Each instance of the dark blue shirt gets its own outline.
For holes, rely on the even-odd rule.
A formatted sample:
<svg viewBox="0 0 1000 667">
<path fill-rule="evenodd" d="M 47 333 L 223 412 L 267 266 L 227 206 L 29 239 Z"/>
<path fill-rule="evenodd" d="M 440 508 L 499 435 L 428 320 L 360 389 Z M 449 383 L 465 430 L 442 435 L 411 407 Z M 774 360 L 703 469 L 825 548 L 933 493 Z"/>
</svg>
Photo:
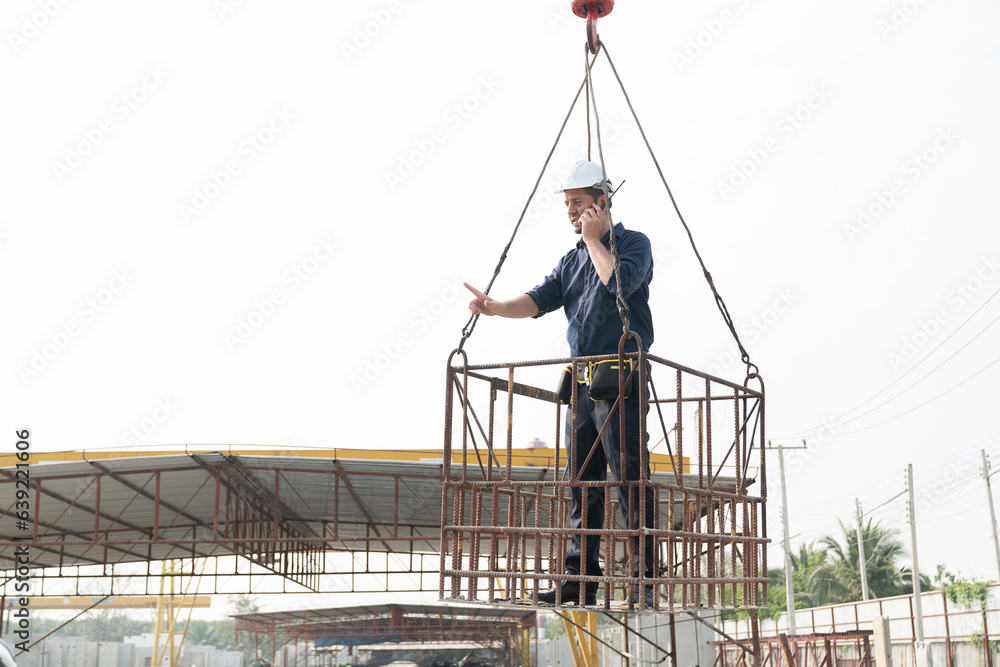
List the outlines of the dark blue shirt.
<svg viewBox="0 0 1000 667">
<path fill-rule="evenodd" d="M 527 292 L 539 308 L 538 317 L 562 307 L 569 323 L 567 338 L 572 356 L 590 356 L 616 353 L 623 330 L 616 303 L 616 280 L 613 272 L 606 286 L 602 283 L 591 260 L 585 244 L 582 239 L 559 262 L 551 274 L 539 285 Z M 620 222 L 614 228 L 623 296 L 629 308 L 630 329 L 638 334 L 647 352 L 653 341 L 653 326 L 648 302 L 649 286 L 653 273 L 653 265 L 650 242 L 643 233 L 625 229 Z M 626 344 L 626 352 L 634 352 L 638 348 L 631 338 Z M 610 232 L 602 238 L 602 243 L 609 251 Z"/>
</svg>

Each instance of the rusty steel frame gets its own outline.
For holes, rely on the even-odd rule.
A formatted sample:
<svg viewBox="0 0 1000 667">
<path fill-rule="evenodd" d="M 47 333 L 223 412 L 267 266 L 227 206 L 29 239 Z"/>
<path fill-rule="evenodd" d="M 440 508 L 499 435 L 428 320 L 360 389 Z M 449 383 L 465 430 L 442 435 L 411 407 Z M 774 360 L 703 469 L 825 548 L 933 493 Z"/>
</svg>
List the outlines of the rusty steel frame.
<svg viewBox="0 0 1000 667">
<path fill-rule="evenodd" d="M 602 611 L 609 611 L 614 584 L 625 590 L 624 610 L 645 611 L 643 600 L 632 600 L 633 585 L 654 585 L 657 592 L 652 611 L 671 612 L 708 609 L 748 610 L 755 619 L 757 609 L 767 606 L 766 533 L 763 384 L 757 375 L 759 391 L 652 355 L 641 353 L 471 365 L 465 353 L 457 349 L 449 359 L 446 380 L 440 596 L 443 600 L 546 607 L 537 602 L 538 591 L 563 581 L 596 582 L 605 590 Z M 575 443 L 575 430 L 565 452 L 559 447 L 563 408 L 555 394 L 516 377 L 518 372 L 550 368 L 551 376 L 569 364 L 574 383 L 588 363 L 610 359 L 635 359 L 640 401 L 649 402 L 649 418 L 668 434 L 668 421 L 676 420 L 675 447 L 666 444 L 675 463 L 692 459 L 696 470 L 689 475 L 677 464 L 672 475 L 623 481 L 582 481 L 568 474 L 599 443 Z M 516 403 L 554 404 L 556 461 L 551 475 L 533 481 L 513 478 L 510 466 Z M 611 491 L 621 488 L 653 491 L 657 511 L 650 529 L 621 527 L 612 511 Z M 563 563 L 568 539 L 573 535 L 599 535 L 605 555 L 605 575 L 566 574 Z M 567 491 L 572 487 L 604 490 L 605 518 L 603 529 L 572 529 L 565 527 L 570 505 Z M 656 554 L 653 578 L 626 576 L 636 561 L 642 562 L 646 540 L 641 536 L 652 536 Z M 640 410 L 641 469 L 648 470 L 647 416 Z M 654 377 L 674 380 L 670 395 L 658 393 Z M 728 413 L 729 427 L 724 431 L 711 414 Z M 619 388 L 632 378 L 619 363 Z M 646 525 L 644 502 L 639 504 L 639 525 Z M 576 420 L 576 396 L 568 407 L 570 419 Z M 758 480 L 747 476 L 756 460 Z M 557 605 L 583 602 L 583 585 L 580 601 L 557 600 Z M 676 414 L 666 421 L 663 405 Z M 756 480 L 759 496 L 747 491 Z M 582 523 L 586 526 L 586 503 L 582 504 Z M 732 478 L 722 478 L 723 470 L 732 470 Z M 618 438 L 624 439 L 624 419 Z M 695 432 L 685 435 L 685 425 Z"/>
<path fill-rule="evenodd" d="M 434 591 L 436 582 L 431 576 L 440 573 L 427 557 L 437 555 L 440 527 L 436 494 L 428 504 L 420 497 L 440 487 L 440 466 L 417 466 L 411 471 L 399 472 L 406 464 L 390 462 L 395 469 L 347 470 L 337 458 L 328 465 L 309 467 L 296 458 L 277 464 L 215 452 L 200 452 L 181 457 L 167 469 L 140 461 L 123 471 L 104 460 L 89 460 L 64 474 L 62 464 L 33 466 L 31 480 L 32 516 L 29 528 L 20 535 L 5 530 L 0 536 L 0 594 L 12 585 L 18 549 L 28 548 L 32 555 L 32 581 L 35 594 L 96 594 L 95 585 L 112 593 L 155 594 L 161 572 L 151 563 L 171 559 L 216 562 L 206 575 L 208 592 L 234 592 L 225 582 L 247 576 L 247 592 L 261 592 L 250 584 L 268 576 L 281 579 L 281 591 L 344 592 L 341 586 L 330 588 L 323 578 L 334 575 L 349 576 L 353 592 L 357 576 L 384 578 L 384 591 Z M 332 486 L 332 513 L 318 514 L 299 496 L 294 480 Z M 355 488 L 375 479 L 395 491 L 391 507 L 378 513 L 369 508 L 373 501 Z M 13 528 L 15 520 L 13 469 L 0 469 L 0 498 L 10 504 L 0 507 L 0 519 Z M 419 582 L 409 589 L 390 585 L 392 576 L 419 576 Z M 122 589 L 123 584 L 133 585 L 136 579 L 146 579 L 144 591 Z M 182 492 L 166 493 L 182 477 L 190 488 Z M 340 554 L 352 554 L 349 567 L 337 560 Z M 75 579 L 75 592 L 62 584 Z M 403 562 L 389 563 L 390 556 Z"/>
<path fill-rule="evenodd" d="M 762 657 L 758 663 L 748 662 L 753 658 L 745 648 L 731 641 L 716 641 L 717 653 L 713 667 L 747 667 L 754 664 L 763 667 L 827 667 L 839 664 L 839 651 L 845 648 L 853 648 L 856 654 L 853 664 L 857 667 L 874 667 L 872 638 L 873 632 L 869 630 L 852 630 L 843 632 L 770 636 L 760 638 Z M 804 652 L 805 660 L 800 662 L 800 651 Z"/>
<path fill-rule="evenodd" d="M 235 631 L 282 638 L 284 644 L 291 640 L 312 642 L 319 649 L 346 644 L 379 644 L 389 642 L 437 643 L 472 642 L 485 648 L 505 650 L 509 659 L 518 649 L 516 637 L 522 632 L 536 626 L 536 613 L 530 610 L 500 610 L 452 606 L 409 604 L 390 604 L 385 605 L 245 614 L 235 616 Z"/>
</svg>

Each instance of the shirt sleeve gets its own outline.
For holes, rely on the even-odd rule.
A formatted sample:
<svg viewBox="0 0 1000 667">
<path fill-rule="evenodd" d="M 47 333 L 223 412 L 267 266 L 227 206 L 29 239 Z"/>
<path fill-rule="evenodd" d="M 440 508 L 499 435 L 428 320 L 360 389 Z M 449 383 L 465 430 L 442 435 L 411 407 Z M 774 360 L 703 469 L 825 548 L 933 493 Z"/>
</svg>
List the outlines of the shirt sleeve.
<svg viewBox="0 0 1000 667">
<path fill-rule="evenodd" d="M 559 263 L 543 282 L 526 293 L 533 299 L 539 310 L 538 314 L 534 316 L 536 318 L 559 309 L 564 306 L 561 270 L 563 263 L 561 259 Z"/>
<path fill-rule="evenodd" d="M 652 264 L 651 244 L 645 234 L 637 233 L 626 234 L 620 239 L 616 239 L 616 247 L 619 257 L 619 271 L 621 282 L 623 298 L 627 298 L 645 283 L 650 273 Z M 616 279 L 613 271 L 606 286 L 611 295 L 616 295 Z"/>
</svg>

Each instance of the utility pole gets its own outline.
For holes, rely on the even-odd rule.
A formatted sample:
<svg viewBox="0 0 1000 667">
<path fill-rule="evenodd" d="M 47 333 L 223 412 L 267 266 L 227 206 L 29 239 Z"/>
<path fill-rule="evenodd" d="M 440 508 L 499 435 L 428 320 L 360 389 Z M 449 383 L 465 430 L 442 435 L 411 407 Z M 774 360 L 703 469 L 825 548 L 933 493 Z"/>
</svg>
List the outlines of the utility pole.
<svg viewBox="0 0 1000 667">
<path fill-rule="evenodd" d="M 913 597 L 915 605 L 916 627 L 916 641 L 920 644 L 924 642 L 923 621 L 921 599 L 921 589 L 917 550 L 913 477 L 913 469 L 912 464 L 908 464 L 908 504 L 911 540 Z"/>
<path fill-rule="evenodd" d="M 806 442 L 803 438 L 801 446 L 791 447 L 778 446 L 779 460 L 779 471 L 781 484 L 782 502 L 782 519 L 785 580 L 786 602 L 788 625 L 788 634 L 794 635 L 796 633 L 793 578 L 790 543 L 789 514 L 787 496 L 787 486 L 784 465 L 784 449 L 807 449 Z M 776 449 L 769 440 L 767 449 Z"/>
<path fill-rule="evenodd" d="M 788 634 L 796 635 L 796 630 L 792 565 L 790 547 L 790 537 L 787 495 L 787 487 L 784 463 L 784 446 L 778 445 L 779 459 L 779 470 L 781 481 L 782 505 L 782 524 L 784 547 L 784 561 L 786 604 L 788 624 Z"/>
<path fill-rule="evenodd" d="M 860 502 L 856 497 L 856 524 L 860 571 L 862 584 L 862 593 L 864 602 L 869 600 L 869 593 L 866 569 L 866 556 L 864 546 L 862 524 L 862 516 Z"/>
<path fill-rule="evenodd" d="M 982 473 L 985 481 L 990 513 L 992 535 L 995 552 L 996 562 L 998 574 L 998 581 L 1000 581 L 1000 540 L 998 540 L 998 531 L 997 524 L 990 481 L 990 471 L 989 464 L 984 448 L 981 453 L 983 464 Z"/>
</svg>

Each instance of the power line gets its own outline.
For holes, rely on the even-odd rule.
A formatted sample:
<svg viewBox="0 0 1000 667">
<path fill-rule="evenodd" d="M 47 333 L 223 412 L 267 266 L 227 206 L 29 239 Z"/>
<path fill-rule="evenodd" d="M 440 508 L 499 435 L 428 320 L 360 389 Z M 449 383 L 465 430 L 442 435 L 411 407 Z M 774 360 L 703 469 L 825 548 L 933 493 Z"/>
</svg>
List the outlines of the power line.
<svg viewBox="0 0 1000 667">
<path fill-rule="evenodd" d="M 936 459 L 923 463 L 918 467 L 933 466 L 950 461 L 958 461 L 966 458 L 975 459 L 977 466 L 980 457 L 979 450 L 991 447 L 987 443 L 991 440 L 1000 438 L 1000 433 L 996 433 L 975 443 L 957 451 L 945 455 Z M 992 444 L 1000 445 L 1000 440 Z"/>
<path fill-rule="evenodd" d="M 882 497 L 898 488 L 900 481 L 894 474 L 891 478 L 886 478 L 876 483 L 867 485 L 864 495 L 858 495 L 864 505 L 875 503 Z M 801 511 L 807 511 L 813 508 L 820 508 L 828 510 L 831 507 L 829 501 L 818 501 L 815 503 L 797 505 L 795 508 Z"/>
<path fill-rule="evenodd" d="M 998 321 L 1000 321 L 1000 314 L 984 328 L 926 374 L 909 386 L 868 410 L 845 421 L 838 425 L 838 426 L 855 421 L 881 408 L 910 390 L 938 370 L 962 351 Z M 896 380 L 900 379 L 915 368 L 914 366 Z"/>
<path fill-rule="evenodd" d="M 975 493 L 981 493 L 982 489 L 977 484 L 976 488 L 973 488 L 962 494 L 941 502 L 935 507 L 942 507 L 946 505 L 950 504 Z"/>
<path fill-rule="evenodd" d="M 863 516 L 868 514 L 879 508 L 884 506 L 908 492 L 905 490 L 893 496 L 893 497 L 888 500 L 864 512 Z"/>
<path fill-rule="evenodd" d="M 932 500 L 936 498 L 948 498 L 936 503 L 935 508 L 951 504 L 976 492 L 975 487 L 960 495 L 952 497 L 955 492 L 979 477 L 979 466 L 972 464 L 973 450 L 987 449 L 983 445 L 1000 437 L 1000 432 L 989 436 L 960 450 L 956 453 L 941 457 L 924 464 L 921 469 L 925 470 L 935 464 L 951 459 L 959 467 L 957 475 L 954 479 L 945 479 L 945 487 L 934 489 Z M 809 515 L 810 523 L 814 525 L 832 525 L 834 520 L 841 521 L 841 516 L 850 515 L 852 510 L 847 507 L 838 507 L 827 501 L 819 501 L 815 503 L 790 505 L 787 511 L 792 512 L 793 506 L 797 514 L 805 513 Z M 906 493 L 906 490 L 894 493 L 891 497 L 880 502 L 871 499 L 884 497 L 883 489 L 898 489 L 900 484 L 906 485 L 893 475 L 868 488 L 868 492 L 861 499 L 864 505 L 877 503 L 864 513 L 873 518 L 876 511 L 888 505 Z M 883 512 L 878 522 L 886 527 L 902 530 L 906 523 L 904 508 L 896 507 L 887 513 Z M 811 539 L 812 543 L 830 535 L 825 529 L 808 531 L 797 535 L 805 541 Z M 1000 443 L 994 442 L 991 446 L 995 449 L 1000 449 Z M 960 515 L 968 510 L 962 510 L 950 517 Z M 937 518 L 923 520 L 936 522 L 942 520 Z M 919 499 L 923 501 L 927 496 L 921 495 Z M 923 484 L 926 489 L 931 484 Z M 818 512 L 814 508 L 824 510 Z"/>
<path fill-rule="evenodd" d="M 939 399 L 958 388 L 967 382 L 973 379 L 1000 361 L 1000 357 L 998 357 L 984 367 L 955 385 L 934 397 L 912 408 L 894 416 L 877 423 L 847 432 L 836 434 L 839 436 L 851 435 L 880 426 L 909 414 Z"/>
<path fill-rule="evenodd" d="M 877 392 L 854 407 L 830 421 L 836 422 L 864 406 L 882 394 L 900 381 L 929 358 L 963 328 L 995 297 L 1000 293 L 1000 287 L 989 298 L 950 334 L 915 364 L 901 375 Z M 818 426 L 796 433 L 779 437 L 778 439 L 789 439 L 817 433 L 823 426 Z M 957 351 L 947 359 L 942 364 L 948 361 L 996 322 L 1000 317 L 999 315 Z M 922 378 L 893 398 L 897 397 L 917 384 L 940 367 L 940 365 Z M 849 419 L 846 423 L 853 421 L 861 416 Z M 877 406 L 885 405 L 888 401 Z"/>
<path fill-rule="evenodd" d="M 976 504 L 975 506 L 965 508 L 954 513 L 945 516 L 922 519 L 922 521 L 929 523 L 937 522 L 953 518 L 967 514 L 970 511 L 981 508 Z M 963 497 L 970 494 L 975 491 L 980 491 L 978 490 L 974 490 L 967 494 L 963 494 Z"/>
<path fill-rule="evenodd" d="M 919 473 L 929 468 L 936 468 L 945 463 L 951 462 L 961 466 L 968 466 L 977 470 L 979 466 L 979 451 L 984 449 L 989 453 L 1000 457 L 1000 433 L 996 433 L 981 440 L 938 458 L 923 462 L 915 465 L 915 472 Z M 866 496 L 861 498 L 863 501 L 871 497 L 872 492 L 876 492 L 885 487 L 892 487 L 897 483 L 895 475 L 866 486 Z M 828 507 L 828 501 L 818 500 L 814 503 L 798 504 L 798 508 Z"/>
</svg>

